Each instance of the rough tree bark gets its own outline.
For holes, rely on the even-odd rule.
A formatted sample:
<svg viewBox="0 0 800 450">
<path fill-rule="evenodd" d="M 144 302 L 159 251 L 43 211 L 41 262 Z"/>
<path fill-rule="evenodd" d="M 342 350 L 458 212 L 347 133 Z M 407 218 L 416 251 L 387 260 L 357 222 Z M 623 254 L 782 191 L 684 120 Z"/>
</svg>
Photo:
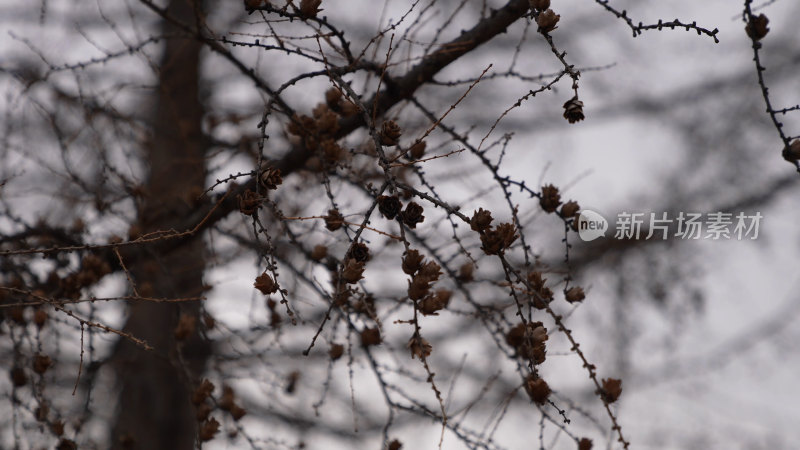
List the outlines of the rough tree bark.
<svg viewBox="0 0 800 450">
<path fill-rule="evenodd" d="M 201 375 L 209 352 L 209 345 L 200 332 L 200 302 L 162 303 L 142 301 L 130 304 L 125 331 L 145 341 L 155 349 L 149 352 L 125 340 L 120 341 L 114 357 L 120 392 L 117 415 L 112 437 L 115 448 L 160 449 L 178 450 L 194 448 L 197 426 L 194 409 L 190 401 L 191 389 Z M 203 189 L 205 178 L 205 148 L 201 136 L 202 107 L 198 97 L 201 42 L 191 39 L 167 39 L 161 61 L 156 105 L 152 115 L 154 135 L 144 155 L 149 168 L 149 175 L 139 207 L 139 233 L 173 229 L 195 207 L 196 199 Z M 202 239 L 190 239 L 167 253 L 151 251 L 138 257 L 130 269 L 138 294 L 145 297 L 168 298 L 183 298 L 201 295 L 203 289 L 204 247 Z M 195 2 L 191 0 L 171 0 L 168 10 L 172 17 L 190 23 L 194 21 Z M 188 326 L 195 320 L 198 328 L 188 338 L 178 339 L 175 331 L 180 319 Z M 164 20 L 163 31 L 166 36 L 176 31 L 173 25 Z"/>
</svg>

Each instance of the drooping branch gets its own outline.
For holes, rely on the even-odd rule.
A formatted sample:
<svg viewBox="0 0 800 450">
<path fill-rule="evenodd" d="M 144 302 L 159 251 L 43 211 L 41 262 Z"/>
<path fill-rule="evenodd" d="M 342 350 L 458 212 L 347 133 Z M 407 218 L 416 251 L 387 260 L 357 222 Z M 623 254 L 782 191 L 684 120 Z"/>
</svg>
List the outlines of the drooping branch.
<svg viewBox="0 0 800 450">
<path fill-rule="evenodd" d="M 450 64 L 476 48 L 506 31 L 509 26 L 526 15 L 530 4 L 524 0 L 511 0 L 504 6 L 478 22 L 472 29 L 468 30 L 449 42 L 442 44 L 436 51 L 425 57 L 405 74 L 397 78 L 385 77 L 386 89 L 371 96 L 364 104 L 370 105 L 377 104 L 377 115 L 381 115 L 397 104 L 412 97 L 422 86 L 432 81 L 434 76 Z M 256 178 L 251 179 L 237 187 L 224 198 L 220 195 L 189 215 L 177 230 L 192 229 L 202 222 L 197 234 L 163 242 L 164 250 L 180 246 L 185 239 L 194 239 L 200 232 L 212 226 L 238 209 L 237 196 L 244 193 L 247 189 L 255 190 Z M 302 168 L 312 155 L 312 151 L 302 146 L 298 145 L 288 150 L 281 159 L 272 165 L 280 170 L 284 177 Z M 349 118 L 340 120 L 339 130 L 334 137 L 339 140 L 365 125 L 360 114 Z M 218 44 L 209 47 L 213 50 L 230 56 L 229 60 L 236 60 L 224 47 Z M 251 78 L 255 76 L 252 71 L 248 70 L 244 73 Z"/>
</svg>

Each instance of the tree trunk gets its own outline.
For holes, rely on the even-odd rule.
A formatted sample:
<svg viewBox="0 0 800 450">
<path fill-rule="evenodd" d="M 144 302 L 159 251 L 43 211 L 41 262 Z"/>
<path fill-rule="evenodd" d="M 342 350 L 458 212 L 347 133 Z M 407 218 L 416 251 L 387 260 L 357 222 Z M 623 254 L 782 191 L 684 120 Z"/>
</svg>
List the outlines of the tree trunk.
<svg viewBox="0 0 800 450">
<path fill-rule="evenodd" d="M 130 303 L 125 331 L 145 341 L 155 349 L 147 351 L 125 340 L 120 340 L 114 359 L 119 389 L 118 410 L 112 433 L 112 445 L 116 448 L 187 450 L 194 448 L 197 429 L 196 415 L 190 399 L 192 388 L 200 380 L 211 345 L 202 337 L 199 302 L 158 303 L 148 300 Z M 200 44 L 194 39 L 171 38 L 166 40 L 160 68 L 156 107 L 153 113 L 153 135 L 151 144 L 145 153 L 149 174 L 139 212 L 139 226 L 142 233 L 172 229 L 194 209 L 196 199 L 203 190 L 206 175 L 204 146 L 201 137 L 202 108 L 198 97 Z M 143 247 L 144 257 L 130 269 L 138 294 L 144 297 L 179 298 L 199 296 L 203 293 L 204 249 L 202 239 L 192 239 L 166 253 L 158 254 Z M 171 0 L 168 9 L 171 16 L 185 23 L 194 23 L 195 2 L 191 0 Z M 186 338 L 178 339 L 175 331 L 180 317 L 196 319 L 197 329 Z M 177 31 L 165 20 L 163 31 L 166 36 Z"/>
</svg>

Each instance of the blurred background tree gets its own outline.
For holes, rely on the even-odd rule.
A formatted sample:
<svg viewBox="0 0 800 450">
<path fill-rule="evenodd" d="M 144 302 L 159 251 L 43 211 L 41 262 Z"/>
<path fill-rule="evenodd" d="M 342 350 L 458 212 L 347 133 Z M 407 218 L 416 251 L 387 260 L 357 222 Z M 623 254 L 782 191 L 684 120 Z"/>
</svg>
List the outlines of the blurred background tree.
<svg viewBox="0 0 800 450">
<path fill-rule="evenodd" d="M 270 448 L 588 448 L 650 445 L 659 448 L 790 448 L 797 416 L 777 394 L 795 388 L 787 351 L 797 313 L 794 209 L 797 156 L 797 69 L 800 53 L 791 30 L 799 7 L 789 2 L 746 3 L 517 1 L 420 1 L 67 2 L 45 0 L 36 4 L 3 3 L 2 63 L 3 119 L 0 205 L 0 349 L 8 375 L 2 382 L 3 447 L 188 449 L 196 446 Z M 623 211 L 676 215 L 682 212 L 763 214 L 758 240 L 694 240 L 650 238 L 613 239 L 613 219 Z M 583 243 L 573 230 L 580 207 L 600 211 L 612 222 L 607 238 Z"/>
</svg>

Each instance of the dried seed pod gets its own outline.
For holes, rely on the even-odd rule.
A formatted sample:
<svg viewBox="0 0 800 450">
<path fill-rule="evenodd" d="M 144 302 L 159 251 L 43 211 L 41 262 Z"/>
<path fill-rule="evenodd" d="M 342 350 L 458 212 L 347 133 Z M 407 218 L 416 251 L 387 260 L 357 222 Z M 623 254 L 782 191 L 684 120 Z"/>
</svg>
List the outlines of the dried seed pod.
<svg viewBox="0 0 800 450">
<path fill-rule="evenodd" d="M 482 243 L 481 248 L 487 255 L 495 255 L 500 254 L 503 248 L 502 245 L 502 241 L 499 236 L 491 229 L 480 236 L 481 242 Z"/>
<path fill-rule="evenodd" d="M 549 287 L 542 287 L 540 290 L 536 291 L 532 294 L 531 303 L 535 308 L 540 310 L 544 310 L 549 303 L 553 301 L 554 295 L 552 291 Z"/>
<path fill-rule="evenodd" d="M 561 215 L 566 219 L 574 217 L 579 212 L 580 208 L 577 202 L 573 201 L 570 201 L 562 205 L 561 210 Z"/>
<path fill-rule="evenodd" d="M 428 293 L 430 289 L 431 285 L 431 281 L 424 277 L 416 276 L 409 281 L 409 286 L 407 291 L 408 295 L 411 300 L 419 300 L 425 297 Z"/>
<path fill-rule="evenodd" d="M 582 287 L 574 286 L 576 287 L 572 287 L 566 291 L 565 296 L 566 300 L 571 303 L 579 302 L 585 299 L 585 294 Z"/>
<path fill-rule="evenodd" d="M 370 254 L 369 249 L 364 243 L 355 243 L 349 250 L 345 256 L 346 260 L 351 258 L 359 262 L 367 262 L 371 258 Z"/>
<path fill-rule="evenodd" d="M 45 399 L 40 404 L 40 406 L 35 409 L 34 414 L 37 421 L 42 422 L 47 421 L 49 413 L 49 406 Z"/>
<path fill-rule="evenodd" d="M 202 422 L 207 420 L 213 410 L 213 408 L 210 404 L 206 403 L 202 403 L 195 408 L 196 413 L 195 417 L 198 422 Z"/>
<path fill-rule="evenodd" d="M 561 203 L 559 189 L 550 184 L 543 187 L 541 192 L 540 205 L 544 211 L 548 213 L 554 213 Z"/>
<path fill-rule="evenodd" d="M 486 254 L 491 255 L 499 254 L 507 249 L 517 238 L 516 229 L 513 224 L 507 223 L 497 225 L 496 229 L 490 229 L 481 234 L 482 249 Z"/>
<path fill-rule="evenodd" d="M 388 219 L 392 220 L 400 213 L 402 208 L 402 204 L 397 196 L 392 196 L 380 195 L 377 200 L 379 210 L 382 215 Z"/>
<path fill-rule="evenodd" d="M 457 276 L 457 280 L 463 283 L 473 281 L 474 277 L 474 266 L 471 262 L 467 262 L 459 267 L 459 271 Z"/>
<path fill-rule="evenodd" d="M 541 322 L 529 322 L 527 325 L 519 324 L 511 329 L 506 335 L 506 342 L 515 349 L 517 355 L 528 360 L 537 365 L 542 364 L 546 358 L 546 347 L 545 343 L 548 339 L 547 331 L 543 326 Z"/>
<path fill-rule="evenodd" d="M 518 237 L 516 233 L 516 228 L 513 224 L 509 223 L 504 223 L 496 226 L 496 232 L 502 240 L 504 250 L 505 249 L 509 248 L 511 245 Z"/>
<path fill-rule="evenodd" d="M 746 24 L 745 30 L 748 36 L 752 39 L 756 41 L 760 40 L 766 36 L 769 31 L 768 25 L 769 21 L 767 17 L 763 13 L 758 16 L 754 17 Z"/>
<path fill-rule="evenodd" d="M 366 347 L 378 345 L 382 342 L 382 340 L 379 328 L 375 327 L 373 328 L 365 328 L 360 334 L 362 346 Z"/>
<path fill-rule="evenodd" d="M 311 259 L 315 261 L 320 261 L 326 257 L 327 255 L 328 249 L 326 246 L 322 245 L 316 245 L 313 249 L 311 253 Z"/>
<path fill-rule="evenodd" d="M 331 135 L 338 131 L 338 115 L 328 108 L 327 104 L 321 103 L 312 110 L 313 115 L 316 120 L 316 128 L 320 134 L 327 135 Z"/>
<path fill-rule="evenodd" d="M 212 417 L 204 422 L 201 426 L 199 432 L 199 436 L 202 442 L 208 441 L 212 440 L 219 430 L 220 424 L 216 419 Z"/>
<path fill-rule="evenodd" d="M 428 357 L 431 353 L 432 347 L 428 341 L 417 334 L 413 335 L 407 345 L 412 357 L 412 359 L 417 358 L 423 360 Z"/>
<path fill-rule="evenodd" d="M 63 435 L 64 433 L 64 422 L 60 420 L 55 420 L 51 425 L 51 430 L 53 434 L 59 437 Z"/>
<path fill-rule="evenodd" d="M 790 162 L 797 162 L 800 158 L 800 139 L 796 139 L 791 142 L 789 146 L 785 147 L 782 154 L 785 159 Z"/>
<path fill-rule="evenodd" d="M 547 9 L 541 12 L 536 19 L 536 22 L 542 32 L 550 32 L 556 29 L 561 15 L 556 14 L 552 9 Z"/>
<path fill-rule="evenodd" d="M 252 215 L 256 213 L 261 202 L 261 198 L 253 191 L 247 188 L 243 194 L 237 196 L 239 205 L 239 209 L 242 214 L 247 215 Z"/>
<path fill-rule="evenodd" d="M 316 17 L 321 10 L 319 7 L 321 3 L 321 0 L 302 0 L 300 4 L 300 13 L 305 17 L 309 18 Z"/>
<path fill-rule="evenodd" d="M 622 390 L 621 383 L 623 382 L 619 379 L 608 378 L 602 380 L 602 387 L 598 394 L 608 403 L 612 403 L 616 401 L 621 394 Z"/>
<path fill-rule="evenodd" d="M 441 274 L 441 267 L 434 261 L 430 261 L 425 263 L 420 267 L 418 275 L 419 277 L 423 277 L 433 282 L 437 281 Z"/>
<path fill-rule="evenodd" d="M 546 279 L 542 277 L 541 273 L 537 271 L 528 273 L 527 280 L 532 290 L 530 293 L 531 297 L 531 302 L 534 307 L 538 309 L 544 309 L 546 305 L 553 300 L 553 293 L 551 289 L 545 286 Z"/>
<path fill-rule="evenodd" d="M 247 413 L 245 409 L 240 406 L 236 404 L 234 404 L 229 411 L 229 412 L 234 420 L 235 421 L 237 421 L 241 419 Z"/>
<path fill-rule="evenodd" d="M 400 212 L 400 218 L 403 223 L 410 228 L 415 229 L 417 224 L 423 222 L 426 217 L 422 214 L 424 211 L 423 207 L 415 202 L 410 202 L 406 207 L 404 211 Z"/>
<path fill-rule="evenodd" d="M 276 282 L 265 272 L 258 276 L 255 281 L 254 287 L 263 293 L 263 294 L 268 295 L 277 292 L 278 286 Z"/>
<path fill-rule="evenodd" d="M 436 291 L 433 295 L 426 296 L 419 304 L 419 311 L 424 315 L 438 315 L 438 311 L 445 309 L 449 303 L 450 299 L 452 295 L 452 291 L 441 289 Z"/>
<path fill-rule="evenodd" d="M 332 87 L 326 91 L 325 96 L 326 103 L 330 109 L 335 110 L 339 108 L 340 101 L 342 98 L 342 94 L 340 90 L 334 87 Z"/>
<path fill-rule="evenodd" d="M 193 392 L 191 400 L 193 404 L 198 405 L 202 404 L 211 394 L 215 388 L 214 384 L 207 379 L 203 379 L 198 387 Z"/>
<path fill-rule="evenodd" d="M 341 113 L 343 117 L 351 117 L 356 115 L 361 109 L 354 103 L 348 100 L 344 100 L 340 105 Z"/>
<path fill-rule="evenodd" d="M 333 360 L 337 360 L 342 357 L 342 356 L 344 352 L 344 346 L 341 344 L 332 343 L 328 353 L 332 361 Z"/>
<path fill-rule="evenodd" d="M 267 168 L 261 172 L 259 176 L 259 182 L 262 187 L 267 190 L 276 190 L 278 185 L 282 184 L 282 180 L 281 173 L 280 169 L 274 168 Z"/>
<path fill-rule="evenodd" d="M 584 102 L 583 104 L 576 96 L 566 102 L 563 106 L 564 110 L 563 117 L 567 119 L 570 124 L 583 120 L 585 117 L 583 111 Z"/>
<path fill-rule="evenodd" d="M 51 367 L 53 363 L 50 357 L 47 355 L 39 353 L 40 354 L 36 354 L 33 360 L 33 369 L 35 373 L 39 374 L 43 374 Z"/>
<path fill-rule="evenodd" d="M 351 258 L 345 260 L 343 269 L 342 270 L 342 277 L 347 283 L 351 284 L 355 283 L 363 278 L 364 266 L 364 262 L 360 262 Z"/>
<path fill-rule="evenodd" d="M 398 124 L 394 120 L 390 120 L 383 123 L 382 128 L 379 134 L 380 140 L 382 145 L 389 146 L 393 146 L 398 144 L 399 137 L 402 135 L 402 130 Z"/>
<path fill-rule="evenodd" d="M 337 142 L 332 139 L 324 139 L 320 145 L 320 148 L 322 152 L 322 155 L 327 162 L 336 162 L 342 160 L 344 157 L 346 152 Z"/>
<path fill-rule="evenodd" d="M 441 274 L 441 267 L 436 263 L 431 261 L 421 265 L 416 273 L 409 282 L 408 293 L 410 299 L 415 300 L 423 299 L 428 293 L 432 283 L 436 282 Z"/>
<path fill-rule="evenodd" d="M 28 378 L 23 368 L 19 367 L 13 367 L 10 372 L 10 376 L 12 383 L 15 387 L 19 387 L 23 386 L 27 384 Z"/>
<path fill-rule="evenodd" d="M 530 398 L 537 404 L 544 404 L 547 400 L 551 392 L 551 391 L 547 383 L 541 378 L 539 378 L 533 374 L 530 374 L 526 379 L 525 388 Z"/>
<path fill-rule="evenodd" d="M 38 329 L 42 329 L 45 325 L 48 319 L 48 315 L 46 311 L 42 308 L 37 308 L 34 312 L 33 321 L 35 325 L 36 325 Z"/>
<path fill-rule="evenodd" d="M 411 146 L 407 154 L 410 158 L 416 160 L 421 159 L 424 155 L 426 147 L 426 142 L 420 141 Z"/>
<path fill-rule="evenodd" d="M 229 411 L 235 403 L 235 394 L 232 388 L 227 385 L 223 385 L 222 390 L 222 394 L 218 402 L 219 408 L 225 411 Z"/>
<path fill-rule="evenodd" d="M 542 343 L 548 339 L 547 331 L 544 327 L 542 322 L 539 321 L 535 322 L 529 322 L 526 324 L 520 323 L 509 330 L 505 337 L 506 342 L 515 349 L 518 349 L 528 341 L 535 344 Z"/>
<path fill-rule="evenodd" d="M 316 122 L 312 118 L 305 115 L 298 116 L 294 115 L 290 118 L 292 119 L 287 126 L 287 132 L 292 135 L 300 137 L 307 135 L 314 132 L 316 128 Z"/>
<path fill-rule="evenodd" d="M 483 232 L 490 227 L 490 225 L 493 220 L 490 212 L 479 207 L 479 210 L 474 212 L 470 222 L 471 229 L 478 232 Z"/>
<path fill-rule="evenodd" d="M 544 278 L 542 273 L 538 271 L 533 271 L 527 274 L 527 280 L 533 290 L 539 290 L 544 287 L 547 280 L 548 279 Z"/>
<path fill-rule="evenodd" d="M 330 209 L 325 217 L 326 228 L 331 231 L 335 231 L 342 227 L 344 222 L 344 218 L 337 209 Z"/>
<path fill-rule="evenodd" d="M 402 264 L 402 269 L 405 273 L 409 275 L 413 275 L 420 269 L 422 262 L 424 258 L 417 250 L 411 249 L 406 252 Z"/>
</svg>

